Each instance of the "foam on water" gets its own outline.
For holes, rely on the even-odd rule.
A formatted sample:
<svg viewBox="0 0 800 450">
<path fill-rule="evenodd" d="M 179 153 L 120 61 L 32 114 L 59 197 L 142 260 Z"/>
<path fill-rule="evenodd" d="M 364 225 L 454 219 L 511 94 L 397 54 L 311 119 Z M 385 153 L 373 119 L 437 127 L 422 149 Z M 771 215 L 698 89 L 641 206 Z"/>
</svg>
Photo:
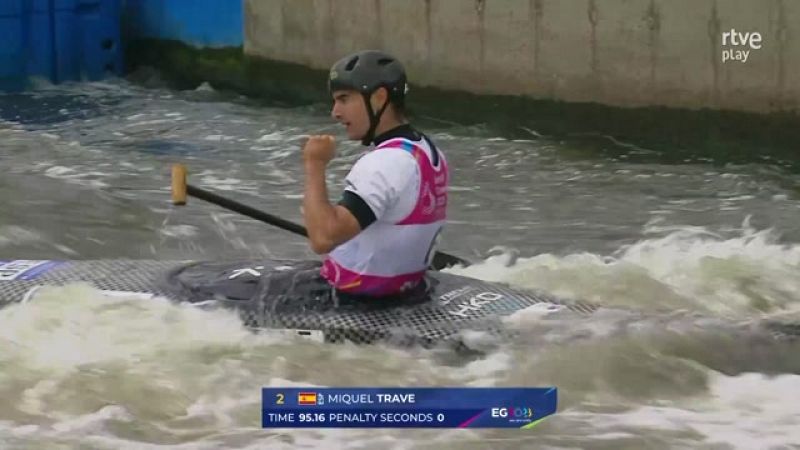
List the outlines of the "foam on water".
<svg viewBox="0 0 800 450">
<path fill-rule="evenodd" d="M 800 445 L 800 410 L 794 401 L 787 401 L 786 394 L 800 390 L 800 375 L 766 376 L 762 374 L 749 373 L 731 377 L 716 373 L 710 376 L 708 393 L 699 398 L 673 401 L 639 407 L 619 413 L 564 412 L 562 417 L 571 422 L 582 422 L 590 424 L 593 429 L 601 429 L 611 433 L 630 433 L 633 428 L 638 433 L 654 433 L 665 432 L 697 437 L 685 439 L 684 446 L 690 443 L 721 446 L 725 448 L 748 450 L 756 448 L 783 448 Z"/>
<path fill-rule="evenodd" d="M 82 168 L 59 166 L 53 166 L 44 171 L 44 175 L 51 178 L 62 180 L 66 182 L 94 188 L 101 188 L 109 186 L 103 179 L 111 176 L 106 172 L 100 172 L 93 170 L 87 170 Z"/>
<path fill-rule="evenodd" d="M 791 313 L 800 298 L 800 246 L 781 242 L 779 234 L 770 229 L 670 226 L 656 220 L 646 226 L 642 239 L 612 251 L 557 254 L 555 250 L 513 260 L 513 250 L 455 272 L 605 305 L 676 311 L 672 315 L 644 318 L 619 310 L 603 310 L 588 319 L 538 306 L 509 317 L 508 324 L 531 333 L 532 339 L 517 346 L 503 345 L 467 360 L 446 351 L 286 341 L 246 330 L 233 314 L 173 305 L 163 299 L 105 295 L 83 284 L 41 290 L 28 303 L 0 309 L 0 448 L 194 449 L 239 448 L 676 448 L 741 448 L 798 446 L 797 415 L 789 397 L 800 388 L 796 345 L 716 329 L 726 318 L 749 319 Z M 209 257 L 220 257 L 220 243 L 237 255 L 286 256 L 288 245 L 272 248 L 260 241 L 275 230 L 195 201 L 182 214 L 168 207 L 168 165 L 176 158 L 190 162 L 191 180 L 211 189 L 248 193 L 235 198 L 296 219 L 300 150 L 306 134 L 340 129 L 325 114 L 313 117 L 304 110 L 256 108 L 230 103 L 206 83 L 195 91 L 144 90 L 123 82 L 45 86 L 31 98 L 36 114 L 57 116 L 61 122 L 40 124 L 20 112 L 19 122 L 1 122 L 0 157 L 12 175 L 6 185 L 12 206 L 25 220 L 0 226 L 0 248 L 20 258 L 44 245 L 46 256 L 68 243 L 82 256 L 141 255 L 136 244 L 96 249 L 87 242 L 136 241 L 154 235 L 163 242 L 146 242 L 155 257 L 173 256 L 158 245 L 178 240 L 183 258 L 193 246 L 210 248 Z M 752 212 L 767 223 L 790 228 L 797 207 L 795 196 L 774 180 L 792 180 L 728 166 L 724 173 L 699 165 L 624 164 L 598 158 L 529 130 L 535 141 L 492 139 L 483 124 L 433 135 L 451 151 L 455 176 L 453 238 L 483 239 L 478 248 L 528 235 L 554 242 L 553 249 L 611 239 L 630 239 L 648 217 L 668 217 L 674 222 L 721 224 L 739 222 L 741 213 L 717 214 L 717 210 Z M 259 389 L 264 386 L 353 386 L 366 384 L 397 386 L 558 386 L 560 411 L 531 432 L 451 430 L 261 430 Z M 39 198 L 69 199 L 90 190 L 88 205 L 61 212 L 79 238 L 31 224 L 62 221 L 33 209 Z M 335 184 L 362 152 L 360 144 L 341 141 L 329 174 Z M 154 217 L 100 196 L 112 176 L 114 187 L 131 186 L 136 205 L 152 205 Z M 139 220 L 107 222 L 106 217 L 138 216 Z M 508 204 L 507 214 L 497 215 L 498 200 Z M 17 183 L 13 177 L 30 175 L 34 183 Z M 115 207 L 99 212 L 95 198 Z M 479 343 L 485 336 L 475 332 L 466 337 Z M 630 213 L 616 206 L 631 200 Z"/>
<path fill-rule="evenodd" d="M 650 236 L 620 249 L 612 255 L 581 253 L 565 255 L 542 254 L 514 259 L 510 253 L 493 256 L 471 267 L 450 269 L 452 272 L 485 280 L 509 283 L 518 287 L 540 289 L 566 299 L 579 299 L 605 305 L 624 306 L 648 309 L 687 309 L 734 317 L 744 317 L 766 313 L 777 313 L 800 308 L 800 277 L 796 276 L 800 268 L 800 245 L 779 242 L 779 235 L 772 230 L 756 230 L 746 226 L 739 230 L 730 230 L 726 236 L 700 227 L 659 227 L 654 225 L 645 230 Z"/>
<path fill-rule="evenodd" d="M 3 226 L 0 226 L 0 247 L 7 246 L 13 244 L 31 244 L 44 241 L 44 238 L 38 233 L 28 230 L 24 228 L 12 225 L 7 225 Z"/>
<path fill-rule="evenodd" d="M 12 435 L 34 439 L 109 434 L 116 424 L 142 420 L 162 420 L 167 417 L 176 417 L 176 422 L 193 420 L 191 404 L 203 400 L 215 405 L 222 427 L 232 424 L 235 420 L 225 416 L 227 408 L 257 407 L 257 376 L 237 363 L 237 359 L 249 359 L 248 354 L 276 343 L 274 338 L 254 334 L 243 328 L 238 317 L 228 312 L 203 310 L 173 304 L 163 299 L 134 296 L 109 296 L 85 285 L 77 284 L 60 288 L 40 289 L 29 302 L 0 309 L 0 346 L 5 350 L 0 357 L 0 390 L 5 401 L 0 410 L 0 420 L 9 424 Z M 240 398 L 236 383 L 252 384 Z M 149 431 L 155 436 L 169 431 L 159 430 L 160 425 Z M 214 384 L 223 389 L 215 394 Z M 193 401 L 185 395 L 198 395 Z M 206 419 L 199 417 L 199 425 Z"/>
<path fill-rule="evenodd" d="M 495 448 L 516 448 L 536 442 L 551 448 L 590 447 L 602 440 L 624 442 L 660 432 L 683 444 L 726 443 L 740 449 L 757 440 L 766 429 L 770 434 L 769 444 L 796 443 L 797 410 L 780 398 L 800 387 L 800 377 L 792 374 L 773 378 L 758 374 L 724 376 L 676 354 L 673 346 L 650 338 L 595 340 L 566 347 L 542 341 L 528 348 L 501 348 L 477 358 L 452 365 L 440 350 L 402 349 L 381 346 L 329 345 L 283 340 L 269 334 L 255 334 L 243 328 L 236 314 L 177 305 L 159 298 L 129 295 L 108 295 L 80 283 L 66 287 L 40 289 L 29 302 L 0 309 L 0 396 L 5 400 L 0 409 L 0 440 L 21 445 L 77 445 L 95 448 L 158 448 L 158 444 L 197 449 L 226 447 L 249 448 L 368 448 L 380 445 L 395 448 L 460 448 L 492 442 Z M 561 391 L 561 411 L 531 433 L 517 436 L 497 431 L 424 431 L 382 430 L 260 430 L 260 388 L 264 386 L 358 386 L 366 380 L 376 380 L 370 384 L 413 386 L 461 385 L 466 386 L 557 385 Z M 673 438 L 677 432 L 690 437 Z"/>
<path fill-rule="evenodd" d="M 425 351 L 415 357 L 401 350 L 333 346 L 281 340 L 268 334 L 257 335 L 243 328 L 236 314 L 175 305 L 162 299 L 128 295 L 108 295 L 80 283 L 64 287 L 40 289 L 29 302 L 0 309 L 0 346 L 5 350 L 0 357 L 0 396 L 5 399 L 0 411 L 0 438 L 15 443 L 96 445 L 100 448 L 147 448 L 146 444 L 192 444 L 185 448 L 210 448 L 239 441 L 255 447 L 289 439 L 286 444 L 302 442 L 312 446 L 351 447 L 353 434 L 338 430 L 295 433 L 265 432 L 259 428 L 260 394 L 261 386 L 356 384 L 384 370 L 393 370 L 393 374 L 382 377 L 389 383 L 438 384 L 447 379 Z M 498 354 L 467 370 L 476 374 L 473 383 L 493 384 L 492 374 L 508 364 L 508 358 Z M 390 442 L 396 438 L 370 436 L 370 431 L 357 432 L 359 446 L 378 441 Z M 328 370 L 307 370 L 314 363 L 319 367 L 350 366 L 351 370 L 332 377 Z"/>
</svg>

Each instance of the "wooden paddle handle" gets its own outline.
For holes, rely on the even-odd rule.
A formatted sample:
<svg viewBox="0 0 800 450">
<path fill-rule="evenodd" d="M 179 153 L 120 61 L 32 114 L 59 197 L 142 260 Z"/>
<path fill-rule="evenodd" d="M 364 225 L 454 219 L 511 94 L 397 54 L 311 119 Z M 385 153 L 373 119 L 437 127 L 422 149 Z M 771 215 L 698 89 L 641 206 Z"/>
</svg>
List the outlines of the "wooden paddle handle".
<svg viewBox="0 0 800 450">
<path fill-rule="evenodd" d="M 182 164 L 174 164 L 172 167 L 172 202 L 176 205 L 185 205 L 187 201 L 187 172 L 186 167 Z"/>
</svg>

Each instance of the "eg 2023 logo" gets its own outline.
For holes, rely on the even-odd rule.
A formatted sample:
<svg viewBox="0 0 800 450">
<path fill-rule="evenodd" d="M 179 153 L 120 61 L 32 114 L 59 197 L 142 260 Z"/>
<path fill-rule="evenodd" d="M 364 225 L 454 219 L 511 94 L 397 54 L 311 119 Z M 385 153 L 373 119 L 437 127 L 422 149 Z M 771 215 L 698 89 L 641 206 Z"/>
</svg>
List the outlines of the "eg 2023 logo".
<svg viewBox="0 0 800 450">
<path fill-rule="evenodd" d="M 528 407 L 496 407 L 491 409 L 491 418 L 509 419 L 509 422 L 529 422 L 533 420 L 534 413 L 532 408 Z"/>
</svg>

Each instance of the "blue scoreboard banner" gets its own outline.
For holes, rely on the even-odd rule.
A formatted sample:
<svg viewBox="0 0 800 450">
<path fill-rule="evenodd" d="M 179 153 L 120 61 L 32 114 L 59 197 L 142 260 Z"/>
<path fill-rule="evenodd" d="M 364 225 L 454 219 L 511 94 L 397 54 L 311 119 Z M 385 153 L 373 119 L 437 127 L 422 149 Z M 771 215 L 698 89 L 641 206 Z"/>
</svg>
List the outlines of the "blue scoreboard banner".
<svg viewBox="0 0 800 450">
<path fill-rule="evenodd" d="M 546 417 L 555 413 L 557 408 L 557 391 L 556 387 L 540 388 L 436 388 L 430 387 L 406 388 L 262 388 L 262 427 L 267 428 L 522 428 L 531 428 Z"/>
</svg>

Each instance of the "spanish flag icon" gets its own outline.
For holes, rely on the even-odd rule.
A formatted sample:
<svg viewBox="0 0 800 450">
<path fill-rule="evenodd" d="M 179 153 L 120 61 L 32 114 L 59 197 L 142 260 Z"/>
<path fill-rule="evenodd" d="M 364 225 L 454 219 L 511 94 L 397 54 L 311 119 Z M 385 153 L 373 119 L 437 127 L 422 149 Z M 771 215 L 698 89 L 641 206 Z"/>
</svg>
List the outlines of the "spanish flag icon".
<svg viewBox="0 0 800 450">
<path fill-rule="evenodd" d="M 298 405 L 317 405 L 317 392 L 299 392 L 297 401 Z"/>
</svg>

